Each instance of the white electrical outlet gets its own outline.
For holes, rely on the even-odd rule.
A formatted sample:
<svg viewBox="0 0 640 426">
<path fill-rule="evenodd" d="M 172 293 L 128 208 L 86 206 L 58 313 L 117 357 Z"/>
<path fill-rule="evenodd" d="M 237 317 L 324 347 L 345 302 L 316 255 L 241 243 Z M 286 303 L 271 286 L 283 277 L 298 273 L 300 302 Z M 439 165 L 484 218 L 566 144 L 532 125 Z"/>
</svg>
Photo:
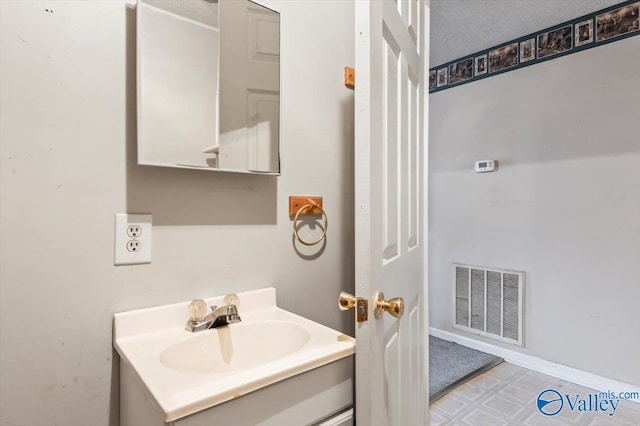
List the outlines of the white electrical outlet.
<svg viewBox="0 0 640 426">
<path fill-rule="evenodd" d="M 115 214 L 115 256 L 114 265 L 142 264 L 151 262 L 151 246 L 152 214 Z"/>
<path fill-rule="evenodd" d="M 141 226 L 136 224 L 137 225 L 131 225 L 127 227 L 127 235 L 130 237 L 140 237 L 142 229 Z"/>
</svg>

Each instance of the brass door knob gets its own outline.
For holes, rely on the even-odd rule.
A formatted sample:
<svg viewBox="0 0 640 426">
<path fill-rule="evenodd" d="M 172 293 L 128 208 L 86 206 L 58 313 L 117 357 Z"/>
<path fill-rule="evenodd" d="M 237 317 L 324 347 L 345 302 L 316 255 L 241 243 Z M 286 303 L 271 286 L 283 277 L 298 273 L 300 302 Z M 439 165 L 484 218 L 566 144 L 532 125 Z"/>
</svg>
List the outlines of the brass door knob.
<svg viewBox="0 0 640 426">
<path fill-rule="evenodd" d="M 384 293 L 380 292 L 376 295 L 375 308 L 375 317 L 378 318 L 385 312 L 389 313 L 391 315 L 396 318 L 402 317 L 404 310 L 404 302 L 402 298 L 398 297 L 387 300 L 384 299 Z"/>
<path fill-rule="evenodd" d="M 345 292 L 341 292 L 339 296 L 338 306 L 341 311 L 347 311 L 351 309 L 355 308 L 355 315 L 357 323 L 362 323 L 368 321 L 368 299 L 363 297 L 356 297 L 349 293 Z"/>
<path fill-rule="evenodd" d="M 340 310 L 345 311 L 349 310 L 354 308 L 356 304 L 356 297 L 353 295 L 349 293 L 345 292 L 341 292 L 339 296 L 339 298 L 338 305 Z"/>
</svg>

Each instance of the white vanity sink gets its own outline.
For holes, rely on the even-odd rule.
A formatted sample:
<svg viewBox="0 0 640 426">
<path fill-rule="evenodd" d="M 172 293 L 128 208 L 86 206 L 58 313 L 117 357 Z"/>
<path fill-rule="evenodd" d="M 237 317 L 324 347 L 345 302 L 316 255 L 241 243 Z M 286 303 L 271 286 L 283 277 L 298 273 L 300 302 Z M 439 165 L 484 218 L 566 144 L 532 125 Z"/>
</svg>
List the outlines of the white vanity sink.
<svg viewBox="0 0 640 426">
<path fill-rule="evenodd" d="M 192 333 L 183 328 L 189 316 L 189 302 L 115 314 L 114 319 L 114 345 L 121 358 L 121 388 L 127 382 L 141 390 L 137 400 L 149 400 L 163 422 L 173 422 L 270 385 L 348 357 L 354 353 L 355 342 L 353 338 L 277 307 L 274 288 L 268 288 L 239 294 L 238 312 L 243 321 L 228 326 Z M 121 394 L 121 407 L 126 411 L 140 406 L 140 402 L 127 401 L 130 391 Z M 223 305 L 223 296 L 206 299 L 208 305 Z"/>
<path fill-rule="evenodd" d="M 194 336 L 173 344 L 160 353 L 160 362 L 165 366 L 175 370 L 189 372 L 228 372 L 257 367 L 277 360 L 287 356 L 303 348 L 310 341 L 310 332 L 302 326 L 293 322 L 272 320 L 255 322 L 239 323 L 195 333 Z"/>
</svg>

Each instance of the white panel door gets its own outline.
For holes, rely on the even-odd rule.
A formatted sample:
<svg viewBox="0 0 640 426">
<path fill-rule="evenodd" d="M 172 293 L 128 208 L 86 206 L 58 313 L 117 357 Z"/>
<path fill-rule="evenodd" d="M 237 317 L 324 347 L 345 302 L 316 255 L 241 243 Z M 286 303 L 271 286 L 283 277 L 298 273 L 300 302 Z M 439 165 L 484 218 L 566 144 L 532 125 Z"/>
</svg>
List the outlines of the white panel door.
<svg viewBox="0 0 640 426">
<path fill-rule="evenodd" d="M 356 424 L 361 425 L 383 424 L 394 425 L 425 424 L 428 407 L 427 393 L 427 364 L 426 241 L 426 195 L 427 89 L 425 77 L 428 66 L 428 8 L 424 0 L 381 0 L 368 2 L 356 1 L 355 175 L 356 213 L 356 296 L 369 299 L 369 320 L 356 326 Z M 377 319 L 374 314 L 377 292 L 383 292 L 387 299 L 401 297 L 404 301 L 404 314 L 398 319 L 385 312 Z"/>
<path fill-rule="evenodd" d="M 222 59 L 220 63 L 220 134 L 219 167 L 223 168 L 269 172 L 279 171 L 278 143 L 279 127 L 279 107 L 280 19 L 278 14 L 264 7 L 248 1 L 220 1 L 219 5 L 220 27 L 220 54 Z"/>
</svg>

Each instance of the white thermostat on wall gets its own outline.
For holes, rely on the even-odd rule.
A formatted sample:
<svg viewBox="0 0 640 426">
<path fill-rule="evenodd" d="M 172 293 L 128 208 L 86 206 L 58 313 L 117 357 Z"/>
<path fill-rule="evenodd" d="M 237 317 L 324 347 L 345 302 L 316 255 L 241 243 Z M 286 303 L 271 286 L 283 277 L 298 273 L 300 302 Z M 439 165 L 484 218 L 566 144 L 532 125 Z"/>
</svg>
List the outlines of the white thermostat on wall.
<svg viewBox="0 0 640 426">
<path fill-rule="evenodd" d="M 488 172 L 492 172 L 495 170 L 495 166 L 496 162 L 493 160 L 481 160 L 475 162 L 475 172 L 479 173 Z"/>
</svg>

